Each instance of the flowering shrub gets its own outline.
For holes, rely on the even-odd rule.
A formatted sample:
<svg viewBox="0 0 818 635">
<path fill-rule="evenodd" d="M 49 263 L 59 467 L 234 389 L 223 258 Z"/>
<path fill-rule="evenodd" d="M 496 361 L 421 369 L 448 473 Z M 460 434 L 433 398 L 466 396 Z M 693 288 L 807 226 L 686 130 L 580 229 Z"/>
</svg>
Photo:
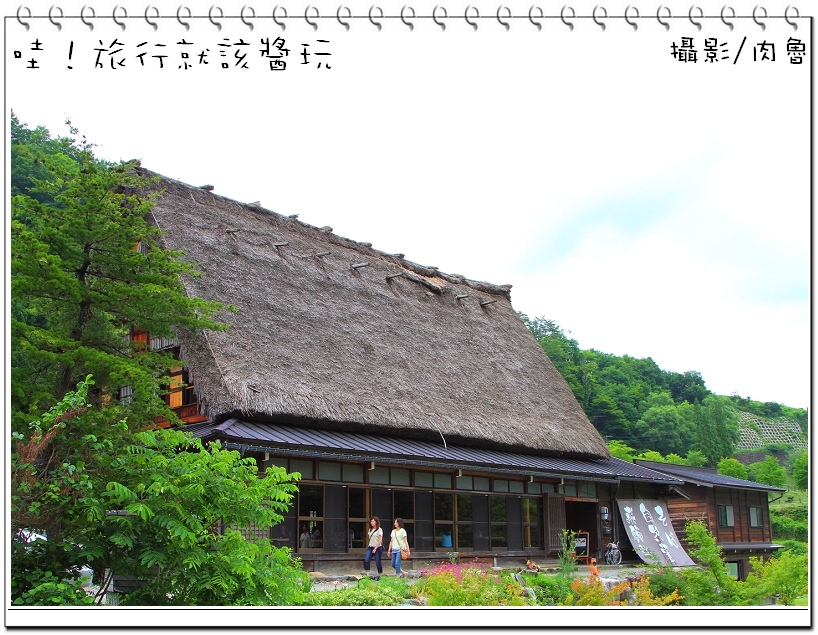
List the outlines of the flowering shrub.
<svg viewBox="0 0 818 635">
<path fill-rule="evenodd" d="M 620 606 L 624 605 L 647 606 L 657 606 L 678 605 L 683 598 L 676 590 L 665 596 L 656 596 L 651 590 L 649 576 L 643 576 L 633 582 L 626 580 L 617 584 L 606 590 L 602 581 L 597 577 L 592 577 L 585 580 L 578 578 L 571 583 L 572 596 L 568 598 L 563 605 L 585 606 Z"/>
<path fill-rule="evenodd" d="M 571 583 L 571 587 L 572 595 L 568 596 L 561 605 L 586 606 L 618 606 L 622 604 L 621 597 L 629 589 L 629 583 L 624 581 L 614 586 L 610 589 L 606 591 L 603 583 L 598 577 L 593 577 L 586 580 L 579 578 L 574 579 Z"/>
<path fill-rule="evenodd" d="M 638 606 L 656 606 L 679 605 L 684 598 L 679 593 L 678 589 L 674 589 L 671 593 L 664 596 L 660 596 L 654 595 L 650 585 L 650 578 L 647 576 L 643 576 L 631 585 L 634 599 L 634 604 Z"/>
<path fill-rule="evenodd" d="M 528 604 L 522 593 L 522 586 L 507 574 L 503 575 L 490 571 L 476 563 L 457 564 L 443 563 L 424 573 L 427 577 L 412 588 L 412 595 L 425 598 L 425 603 L 430 606 L 519 606 Z"/>
</svg>

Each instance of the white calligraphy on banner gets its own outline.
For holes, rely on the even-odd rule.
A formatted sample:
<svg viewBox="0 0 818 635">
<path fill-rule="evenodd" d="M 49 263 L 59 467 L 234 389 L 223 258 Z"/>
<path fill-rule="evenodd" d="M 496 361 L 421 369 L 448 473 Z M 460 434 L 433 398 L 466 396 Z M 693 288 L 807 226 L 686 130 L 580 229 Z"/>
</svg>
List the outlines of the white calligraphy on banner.
<svg viewBox="0 0 818 635">
<path fill-rule="evenodd" d="M 666 506 L 663 502 L 655 500 L 626 500 L 618 499 L 617 502 L 628 537 L 634 549 L 641 559 L 646 562 L 674 566 L 689 566 L 695 564 L 682 547 L 672 526 Z"/>
</svg>

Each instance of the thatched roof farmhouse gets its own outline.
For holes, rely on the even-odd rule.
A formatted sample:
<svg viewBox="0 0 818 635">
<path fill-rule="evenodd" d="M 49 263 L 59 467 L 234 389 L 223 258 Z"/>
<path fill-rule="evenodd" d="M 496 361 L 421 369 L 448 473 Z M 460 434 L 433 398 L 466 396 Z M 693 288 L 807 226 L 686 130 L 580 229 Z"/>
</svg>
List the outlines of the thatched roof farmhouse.
<svg viewBox="0 0 818 635">
<path fill-rule="evenodd" d="M 243 416 L 355 431 L 382 432 L 426 440 L 541 451 L 560 456 L 608 458 L 608 449 L 589 421 L 561 376 L 512 308 L 508 286 L 498 286 L 442 272 L 333 234 L 329 228 L 318 228 L 255 206 L 242 204 L 176 181 L 162 180 L 164 192 L 152 214 L 165 234 L 165 247 L 184 250 L 199 266 L 204 277 L 184 281 L 191 294 L 235 306 L 238 312 L 224 315 L 230 329 L 186 341 L 182 353 L 193 371 L 210 417 Z"/>
<path fill-rule="evenodd" d="M 566 528 L 589 532 L 589 548 L 596 553 L 618 532 L 614 496 L 654 496 L 681 480 L 610 457 L 605 443 L 586 417 L 564 380 L 511 306 L 510 287 L 486 283 L 419 264 L 290 217 L 219 196 L 211 190 L 160 177 L 156 186 L 162 191 L 150 216 L 163 232 L 163 246 L 184 251 L 204 275 L 182 281 L 192 295 L 234 306 L 237 311 L 221 315 L 231 328 L 199 335 L 179 333 L 179 350 L 197 397 L 193 431 L 204 439 L 220 439 L 228 446 L 257 457 L 260 466 L 274 464 L 302 472 L 299 497 L 277 540 L 299 552 L 306 565 L 322 569 L 333 559 L 358 558 L 369 516 L 380 515 L 388 528 L 393 517 L 403 516 L 417 553 L 456 549 L 480 556 L 547 556 L 559 548 L 559 533 Z M 306 530 L 326 536 L 305 543 Z"/>
</svg>

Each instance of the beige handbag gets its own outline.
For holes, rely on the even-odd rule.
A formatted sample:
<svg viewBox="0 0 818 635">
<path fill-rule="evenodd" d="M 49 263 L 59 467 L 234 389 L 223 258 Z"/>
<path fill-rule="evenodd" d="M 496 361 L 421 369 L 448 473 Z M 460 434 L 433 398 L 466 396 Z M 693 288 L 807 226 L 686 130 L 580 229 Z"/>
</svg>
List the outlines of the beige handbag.
<svg viewBox="0 0 818 635">
<path fill-rule="evenodd" d="M 409 555 L 409 552 L 408 545 L 399 545 L 400 547 L 401 559 L 404 560 L 408 559 Z"/>
</svg>

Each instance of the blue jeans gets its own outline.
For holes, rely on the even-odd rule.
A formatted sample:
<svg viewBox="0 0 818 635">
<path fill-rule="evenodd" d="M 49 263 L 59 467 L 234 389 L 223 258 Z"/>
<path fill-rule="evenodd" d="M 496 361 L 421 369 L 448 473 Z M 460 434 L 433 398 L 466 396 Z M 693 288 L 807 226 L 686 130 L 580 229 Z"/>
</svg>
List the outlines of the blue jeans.
<svg viewBox="0 0 818 635">
<path fill-rule="evenodd" d="M 364 568 L 367 573 L 370 569 L 370 563 L 374 555 L 377 571 L 379 575 L 383 573 L 381 557 L 383 549 L 379 547 L 373 550 L 372 546 L 368 546 L 365 556 L 364 563 Z"/>
<path fill-rule="evenodd" d="M 391 563 L 394 569 L 395 569 L 396 575 L 400 575 L 402 572 L 402 561 L 401 554 L 400 550 L 393 550 L 391 553 Z"/>
</svg>

